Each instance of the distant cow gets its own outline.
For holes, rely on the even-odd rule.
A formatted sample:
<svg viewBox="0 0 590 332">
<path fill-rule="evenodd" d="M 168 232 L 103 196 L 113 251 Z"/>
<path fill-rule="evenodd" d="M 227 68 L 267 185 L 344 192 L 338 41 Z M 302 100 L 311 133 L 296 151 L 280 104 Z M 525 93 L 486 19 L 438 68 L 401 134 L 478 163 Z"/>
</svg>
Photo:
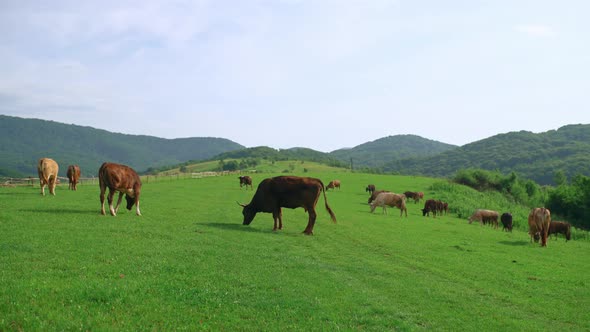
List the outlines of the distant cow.
<svg viewBox="0 0 590 332">
<path fill-rule="evenodd" d="M 413 203 L 418 203 L 420 199 L 418 192 L 405 191 L 404 194 L 409 201 L 411 199 L 415 202 Z"/>
<path fill-rule="evenodd" d="M 383 209 L 383 213 L 387 214 L 386 207 L 388 206 L 392 207 L 396 207 L 400 209 L 400 216 L 403 216 L 404 211 L 407 218 L 406 198 L 405 195 L 397 194 L 389 192 L 381 192 L 370 205 L 371 213 L 373 213 L 376 207 L 380 205 Z"/>
<path fill-rule="evenodd" d="M 326 187 L 326 192 L 329 189 L 333 189 L 337 188 L 340 189 L 341 183 L 341 181 L 339 180 L 332 180 L 334 181 L 330 181 L 328 185 Z"/>
<path fill-rule="evenodd" d="M 423 216 L 429 216 L 431 212 L 433 213 L 433 217 L 436 218 L 437 208 L 437 204 L 435 200 L 431 199 L 430 199 L 426 201 L 423 209 L 422 210 Z"/>
<path fill-rule="evenodd" d="M 494 228 L 498 228 L 498 220 L 499 214 L 497 211 L 481 209 L 477 209 L 468 220 L 470 225 L 473 221 L 479 221 L 482 226 L 487 223 L 491 223 L 494 227 Z"/>
<path fill-rule="evenodd" d="M 268 178 L 262 181 L 258 186 L 257 190 L 249 204 L 238 204 L 243 207 L 243 225 L 249 225 L 252 221 L 258 212 L 267 212 L 273 214 L 274 225 L 273 230 L 282 229 L 282 207 L 294 209 L 302 206 L 309 215 L 308 223 L 303 233 L 307 235 L 312 235 L 317 214 L 315 208 L 321 193 L 324 193 L 325 208 L 328 211 L 333 222 L 336 223 L 336 218 L 327 201 L 324 184 L 319 179 L 306 177 L 288 176 L 277 176 L 279 177 Z"/>
<path fill-rule="evenodd" d="M 371 184 L 369 184 L 366 188 L 366 192 L 369 192 L 371 195 L 376 189 L 375 185 Z"/>
<path fill-rule="evenodd" d="M 41 158 L 38 162 L 38 175 L 40 180 L 41 192 L 42 196 L 46 194 L 44 192 L 46 184 L 49 188 L 50 194 L 55 195 L 55 189 L 58 179 L 57 179 L 59 168 L 58 164 L 52 159 L 48 158 Z"/>
<path fill-rule="evenodd" d="M 371 195 L 368 200 L 368 204 L 369 204 L 374 201 L 379 194 L 385 192 L 389 192 L 391 191 L 381 190 L 375 190 Z"/>
<path fill-rule="evenodd" d="M 532 209 L 528 216 L 529 230 L 529 234 L 531 237 L 531 243 L 534 237 L 536 239 L 541 238 L 541 246 L 547 246 L 547 239 L 550 225 L 551 221 L 551 215 L 549 209 L 543 208 L 536 208 Z"/>
<path fill-rule="evenodd" d="M 240 186 L 241 189 L 243 185 L 244 186 L 245 186 L 247 190 L 248 186 L 253 190 L 252 182 L 252 178 L 249 176 L 239 176 Z"/>
<path fill-rule="evenodd" d="M 77 184 L 80 178 L 81 174 L 80 167 L 77 165 L 69 165 L 67 171 L 67 175 L 69 182 L 69 186 L 67 187 L 71 190 L 77 190 Z"/>
<path fill-rule="evenodd" d="M 507 212 L 501 215 L 500 219 L 503 226 L 503 231 L 508 231 L 512 232 L 513 226 L 513 218 L 511 214 Z"/>
<path fill-rule="evenodd" d="M 136 215 L 141 216 L 139 204 L 139 200 L 142 184 L 139 176 L 133 169 L 125 165 L 105 162 L 101 166 L 98 173 L 100 192 L 101 214 L 105 215 L 104 201 L 106 188 L 109 188 L 108 201 L 111 216 L 116 216 L 116 215 L 124 193 L 127 203 L 126 207 L 129 211 L 136 204 Z M 119 194 L 118 200 L 115 208 L 113 208 L 113 196 L 117 190 Z"/>
<path fill-rule="evenodd" d="M 557 238 L 557 234 L 561 233 L 565 236 L 566 240 L 566 242 L 571 239 L 571 226 L 569 223 L 561 221 L 551 221 L 549 226 L 549 230 L 548 235 L 555 234 L 556 239 Z"/>
</svg>

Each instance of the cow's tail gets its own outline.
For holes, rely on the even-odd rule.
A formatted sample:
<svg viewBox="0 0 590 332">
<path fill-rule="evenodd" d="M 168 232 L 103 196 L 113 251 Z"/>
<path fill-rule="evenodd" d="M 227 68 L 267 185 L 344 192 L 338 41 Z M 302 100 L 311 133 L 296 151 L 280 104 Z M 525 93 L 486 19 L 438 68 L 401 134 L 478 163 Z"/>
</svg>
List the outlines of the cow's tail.
<svg viewBox="0 0 590 332">
<path fill-rule="evenodd" d="M 324 194 L 325 207 L 326 209 L 329 213 L 332 221 L 335 223 L 337 222 L 336 217 L 332 210 L 328 204 L 327 198 L 326 195 L 326 188 L 325 188 L 323 183 L 320 180 L 320 182 L 322 186 L 323 196 Z"/>
</svg>

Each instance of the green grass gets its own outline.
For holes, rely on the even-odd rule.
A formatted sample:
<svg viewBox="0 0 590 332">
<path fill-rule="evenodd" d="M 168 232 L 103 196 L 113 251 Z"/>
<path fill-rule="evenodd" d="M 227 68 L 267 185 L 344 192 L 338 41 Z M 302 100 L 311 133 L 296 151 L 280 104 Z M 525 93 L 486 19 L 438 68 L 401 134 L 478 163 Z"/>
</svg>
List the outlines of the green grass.
<svg viewBox="0 0 590 332">
<path fill-rule="evenodd" d="M 525 231 L 518 229 L 511 233 L 467 223 L 465 216 L 421 217 L 421 204 L 408 203 L 409 218 L 400 218 L 398 209 L 389 209 L 389 215 L 370 214 L 364 187 L 369 183 L 397 192 L 409 190 L 424 191 L 428 198 L 440 198 L 465 210 L 470 208 L 453 189 L 440 188 L 436 179 L 347 173 L 311 173 L 299 174 L 319 177 L 325 182 L 340 178 L 343 187 L 326 194 L 339 223 L 332 224 L 320 198 L 314 236 L 302 236 L 308 217 L 302 209 L 283 210 L 284 230 L 273 233 L 271 214 L 258 214 L 250 226 L 242 226 L 241 208 L 235 202 L 248 203 L 254 191 L 239 188 L 236 176 L 149 182 L 144 185 L 141 201 L 142 217 L 121 208 L 117 217 L 100 216 L 98 185 L 82 185 L 77 192 L 67 191 L 67 185 L 58 186 L 56 197 L 40 195 L 38 187 L 0 188 L 0 330 L 323 330 L 527 330 L 590 330 L 588 276 L 590 269 L 590 241 L 550 240 L 547 249 L 531 243 Z M 272 174 L 253 174 L 255 184 Z"/>
</svg>

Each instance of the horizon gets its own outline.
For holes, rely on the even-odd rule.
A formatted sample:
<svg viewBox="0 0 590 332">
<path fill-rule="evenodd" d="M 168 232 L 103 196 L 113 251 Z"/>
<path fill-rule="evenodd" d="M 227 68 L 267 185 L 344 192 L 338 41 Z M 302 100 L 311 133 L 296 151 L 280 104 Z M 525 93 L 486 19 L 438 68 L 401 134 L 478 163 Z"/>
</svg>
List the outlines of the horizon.
<svg viewBox="0 0 590 332">
<path fill-rule="evenodd" d="M 459 147 L 497 134 L 524 130 L 538 134 L 570 124 L 590 123 L 590 101 L 584 88 L 590 85 L 590 67 L 586 64 L 590 46 L 586 41 L 590 25 L 584 14 L 590 11 L 590 2 L 572 0 L 556 4 L 552 1 L 518 2 L 503 0 L 491 2 L 378 0 L 372 1 L 295 0 L 257 1 L 177 1 L 75 3 L 57 0 L 49 4 L 30 2 L 1 2 L 0 11 L 0 114 L 60 122 L 132 135 L 146 135 L 169 139 L 192 137 L 222 137 L 248 147 L 263 146 L 282 149 L 304 146 L 324 153 L 394 135 L 414 135 Z"/>
</svg>

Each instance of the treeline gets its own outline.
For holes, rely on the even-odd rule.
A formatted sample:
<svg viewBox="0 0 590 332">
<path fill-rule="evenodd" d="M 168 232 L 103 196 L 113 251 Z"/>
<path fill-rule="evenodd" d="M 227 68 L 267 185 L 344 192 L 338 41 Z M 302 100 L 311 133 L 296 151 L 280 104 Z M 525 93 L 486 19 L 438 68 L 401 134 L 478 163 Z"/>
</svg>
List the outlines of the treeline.
<svg viewBox="0 0 590 332">
<path fill-rule="evenodd" d="M 553 174 L 554 182 L 559 184 L 555 187 L 551 186 L 541 186 L 532 180 L 522 178 L 514 172 L 505 175 L 498 171 L 489 171 L 481 169 L 467 169 L 458 171 L 452 179 L 453 182 L 471 187 L 479 191 L 498 191 L 516 203 L 531 207 L 545 206 L 551 210 L 553 220 L 562 219 L 579 228 L 590 230 L 590 178 L 582 175 L 574 176 L 569 184 L 566 175 L 562 170 Z"/>
</svg>

